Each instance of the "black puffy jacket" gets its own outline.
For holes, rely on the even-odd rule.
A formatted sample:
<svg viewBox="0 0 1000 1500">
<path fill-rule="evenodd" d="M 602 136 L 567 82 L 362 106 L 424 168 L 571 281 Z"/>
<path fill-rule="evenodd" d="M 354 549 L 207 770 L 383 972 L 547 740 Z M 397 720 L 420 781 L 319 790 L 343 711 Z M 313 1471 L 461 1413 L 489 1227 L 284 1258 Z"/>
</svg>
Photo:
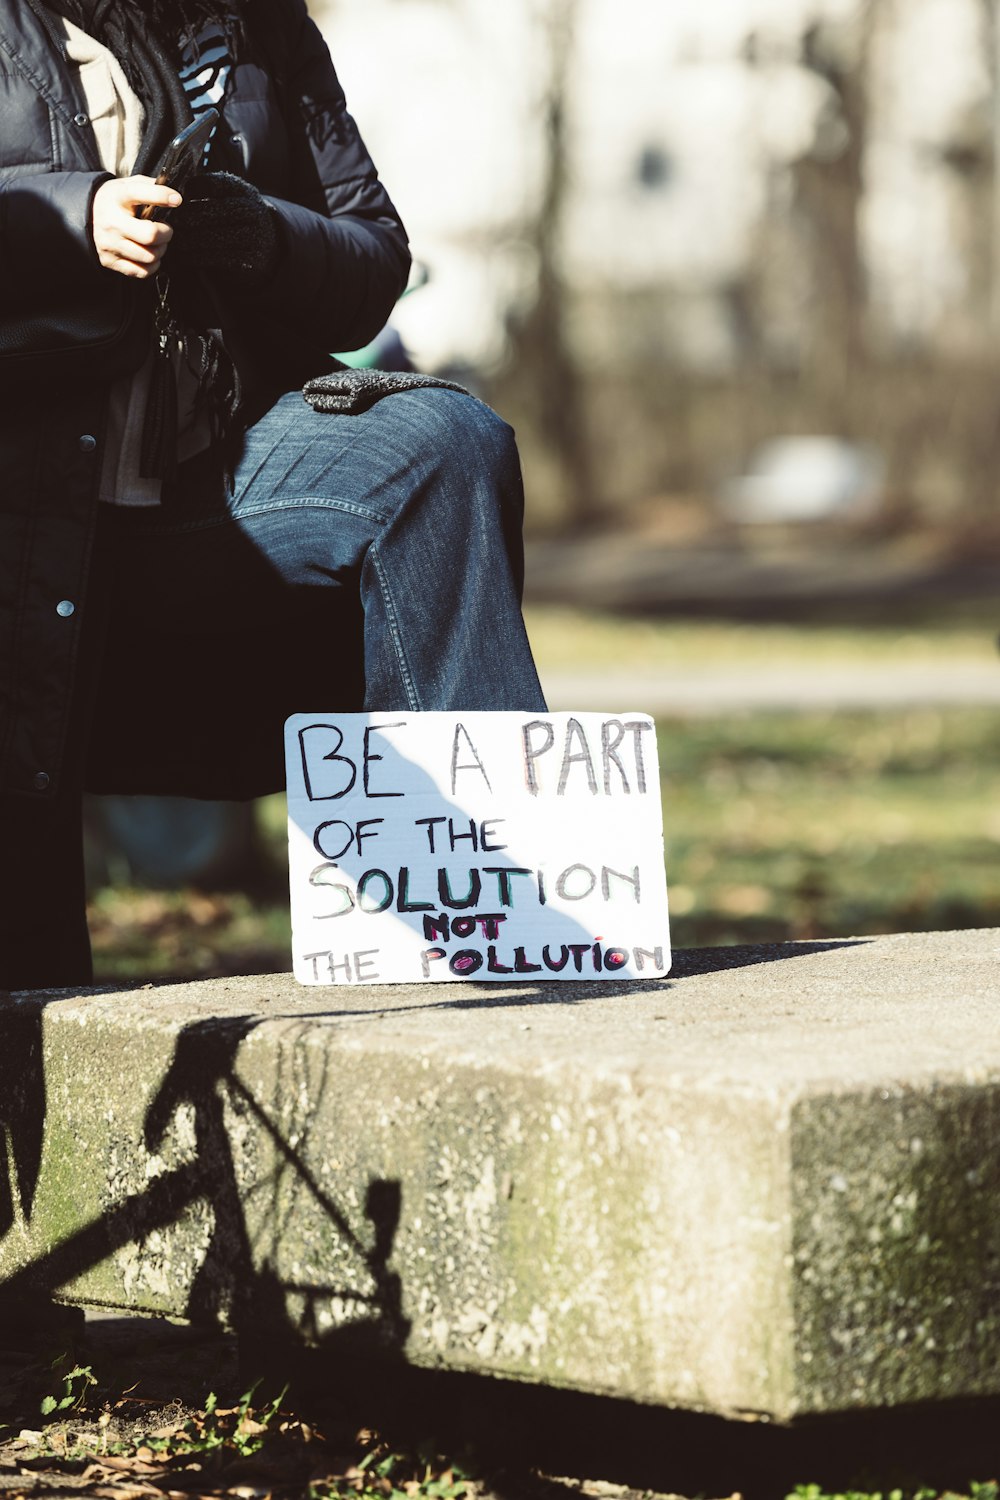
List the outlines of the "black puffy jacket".
<svg viewBox="0 0 1000 1500">
<path fill-rule="evenodd" d="M 349 114 L 329 53 L 302 0 L 271 0 L 288 31 L 281 89 L 252 55 L 237 60 L 208 166 L 241 174 L 268 196 L 282 218 L 284 253 L 275 276 L 249 294 L 220 289 L 222 328 L 248 386 L 251 414 L 326 365 L 329 350 L 357 348 L 380 330 L 405 283 L 409 262 L 405 233 Z M 87 609 L 88 566 L 94 538 L 106 391 L 81 380 L 74 389 L 53 388 L 43 399 L 16 396 L 0 405 L 0 792 L 51 798 L 62 772 L 74 675 Z M 25 0 L 0 0 L 0 318 L 16 310 L 20 288 L 45 283 L 92 293 L 95 278 L 116 275 L 98 266 L 89 231 L 91 197 L 105 178 L 73 66 L 56 53 Z"/>
</svg>

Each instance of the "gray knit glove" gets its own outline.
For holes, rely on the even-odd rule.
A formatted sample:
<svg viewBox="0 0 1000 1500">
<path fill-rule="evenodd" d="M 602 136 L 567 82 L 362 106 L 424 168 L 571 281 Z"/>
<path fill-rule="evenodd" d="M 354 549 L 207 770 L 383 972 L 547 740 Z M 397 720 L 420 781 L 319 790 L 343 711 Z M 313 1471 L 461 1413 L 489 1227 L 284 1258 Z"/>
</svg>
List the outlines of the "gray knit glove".
<svg viewBox="0 0 1000 1500">
<path fill-rule="evenodd" d="M 337 369 L 311 379 L 303 387 L 304 400 L 317 412 L 345 415 L 354 415 L 366 411 L 377 402 L 390 395 L 426 388 L 445 389 L 467 395 L 468 391 L 461 385 L 422 373 L 346 367 L 337 362 Z"/>
<path fill-rule="evenodd" d="M 234 174 L 217 172 L 199 174 L 192 178 L 184 190 L 184 204 L 171 215 L 175 233 L 169 248 L 169 258 L 176 265 L 226 273 L 245 287 L 264 281 L 276 266 L 281 248 L 278 214 L 253 185 Z"/>
</svg>

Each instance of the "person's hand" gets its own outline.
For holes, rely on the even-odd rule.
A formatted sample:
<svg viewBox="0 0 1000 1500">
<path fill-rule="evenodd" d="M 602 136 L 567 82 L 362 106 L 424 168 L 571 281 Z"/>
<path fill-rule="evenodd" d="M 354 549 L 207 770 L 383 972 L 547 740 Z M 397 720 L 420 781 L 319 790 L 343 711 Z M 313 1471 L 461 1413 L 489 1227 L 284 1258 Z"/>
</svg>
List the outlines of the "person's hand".
<svg viewBox="0 0 1000 1500">
<path fill-rule="evenodd" d="M 173 233 L 171 225 L 165 222 L 137 217 L 137 210 L 147 204 L 164 208 L 178 208 L 184 200 L 175 189 L 159 185 L 153 179 L 143 176 L 109 179 L 99 187 L 93 198 L 92 233 L 100 264 L 106 268 L 140 280 L 155 277 Z"/>
</svg>

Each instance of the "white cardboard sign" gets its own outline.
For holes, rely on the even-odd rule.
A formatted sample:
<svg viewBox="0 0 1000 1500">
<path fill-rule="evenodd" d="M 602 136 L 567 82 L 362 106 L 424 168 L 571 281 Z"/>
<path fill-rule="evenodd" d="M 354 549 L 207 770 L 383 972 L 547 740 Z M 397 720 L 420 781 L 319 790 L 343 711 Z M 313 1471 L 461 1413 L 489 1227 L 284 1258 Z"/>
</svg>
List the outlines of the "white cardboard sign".
<svg viewBox="0 0 1000 1500">
<path fill-rule="evenodd" d="M 403 712 L 298 714 L 286 721 L 290 883 L 295 976 L 306 985 L 385 982 L 602 980 L 663 977 L 671 967 L 655 725 L 644 713 Z"/>
</svg>

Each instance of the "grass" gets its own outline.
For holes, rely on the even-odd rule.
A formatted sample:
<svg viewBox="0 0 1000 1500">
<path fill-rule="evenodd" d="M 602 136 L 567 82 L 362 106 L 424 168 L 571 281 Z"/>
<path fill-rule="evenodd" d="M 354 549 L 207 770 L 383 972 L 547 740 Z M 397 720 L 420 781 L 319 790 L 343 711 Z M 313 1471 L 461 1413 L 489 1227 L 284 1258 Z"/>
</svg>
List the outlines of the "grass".
<svg viewBox="0 0 1000 1500">
<path fill-rule="evenodd" d="M 535 606 L 524 611 L 529 633 L 539 665 L 551 671 L 578 670 L 585 664 L 601 669 L 619 668 L 626 660 L 630 669 L 641 670 L 680 666 L 795 665 L 811 666 L 852 661 L 887 665 L 917 662 L 996 661 L 1000 609 L 971 621 L 899 626 L 891 623 L 870 628 L 700 621 L 636 619 L 571 608 Z"/>
<path fill-rule="evenodd" d="M 663 785 L 668 878 L 675 943 L 682 946 L 1000 925 L 1000 765 L 995 712 L 975 709 L 921 710 L 877 714 L 755 714 L 708 721 L 661 723 L 658 732 Z"/>
<path fill-rule="evenodd" d="M 972 1481 L 966 1494 L 949 1491 L 941 1491 L 931 1488 L 920 1488 L 910 1491 L 895 1489 L 887 1492 L 850 1490 L 839 1492 L 827 1493 L 817 1484 L 798 1485 L 785 1500 L 997 1500 L 1000 1495 L 1000 1486 L 994 1481 L 978 1482 Z"/>
<path fill-rule="evenodd" d="M 154 891 L 132 887 L 105 887 L 94 893 L 88 906 L 97 983 L 171 978 L 216 977 L 254 973 L 280 972 L 290 969 L 290 922 L 287 896 L 278 895 L 270 882 L 267 889 L 253 894 L 229 891 L 207 893 L 199 890 Z M 269 848 L 269 859 L 276 861 L 282 851 L 275 841 Z"/>
<path fill-rule="evenodd" d="M 695 720 L 664 720 L 658 726 L 673 937 L 676 947 L 1000 925 L 1000 738 L 994 709 L 956 708 L 864 712 L 742 713 Z M 289 968 L 284 798 L 272 797 L 257 805 L 263 862 L 253 892 L 159 892 L 104 888 L 93 895 L 91 918 L 98 976 L 105 981 L 263 972 Z M 812 666 L 820 662 L 993 661 L 996 650 L 986 625 L 866 630 L 630 621 L 563 609 L 535 610 L 528 619 L 540 663 L 551 671 L 588 661 L 598 666 L 733 663 Z"/>
</svg>

